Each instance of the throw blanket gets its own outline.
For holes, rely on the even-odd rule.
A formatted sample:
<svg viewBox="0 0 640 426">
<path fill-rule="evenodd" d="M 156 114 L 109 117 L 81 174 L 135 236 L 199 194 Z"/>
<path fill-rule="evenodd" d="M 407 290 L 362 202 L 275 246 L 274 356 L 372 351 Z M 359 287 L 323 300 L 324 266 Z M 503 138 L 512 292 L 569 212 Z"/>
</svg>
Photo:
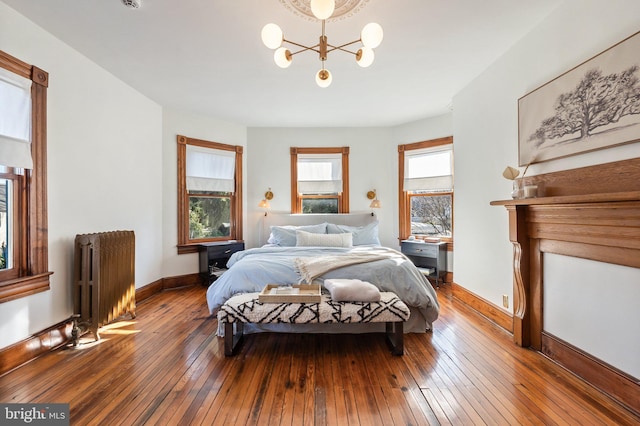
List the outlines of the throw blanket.
<svg viewBox="0 0 640 426">
<path fill-rule="evenodd" d="M 333 301 L 340 302 L 376 302 L 380 301 L 380 292 L 378 288 L 369 282 L 356 279 L 324 279 L 324 285 L 329 292 Z"/>
<path fill-rule="evenodd" d="M 296 271 L 300 276 L 299 283 L 303 283 L 311 284 L 313 280 L 327 272 L 347 266 L 357 264 L 371 262 L 388 258 L 389 256 L 374 253 L 356 252 L 354 253 L 347 253 L 340 255 L 334 255 L 311 257 L 300 257 L 294 259 L 294 264 Z"/>
</svg>

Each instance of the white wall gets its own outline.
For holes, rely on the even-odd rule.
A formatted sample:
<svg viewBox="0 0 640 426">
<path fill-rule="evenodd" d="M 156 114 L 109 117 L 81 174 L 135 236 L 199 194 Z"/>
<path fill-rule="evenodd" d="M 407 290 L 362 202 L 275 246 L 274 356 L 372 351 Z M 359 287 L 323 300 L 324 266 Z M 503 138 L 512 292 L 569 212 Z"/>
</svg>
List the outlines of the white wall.
<svg viewBox="0 0 640 426">
<path fill-rule="evenodd" d="M 544 254 L 544 268 L 543 321 L 545 330 L 555 336 L 563 336 L 566 341 L 611 364 L 635 377 L 640 377 L 640 333 L 633 324 L 640 324 L 640 310 L 636 308 L 640 299 L 640 269 L 617 265 L 606 265 L 599 262 L 553 254 Z M 621 324 L 624 325 L 622 334 L 618 332 Z M 621 292 L 629 297 L 620 297 Z M 634 331 L 636 338 L 632 338 Z"/>
<path fill-rule="evenodd" d="M 49 72 L 48 107 L 48 201 L 49 269 L 54 272 L 51 278 L 51 290 L 31 296 L 0 304 L 0 348 L 10 345 L 69 317 L 72 312 L 71 288 L 73 257 L 73 242 L 76 234 L 129 228 L 136 232 L 136 286 L 145 285 L 161 277 L 162 197 L 161 127 L 161 108 L 116 78 L 0 2 L 0 49 L 26 62 L 37 66 Z"/>
<path fill-rule="evenodd" d="M 375 212 L 378 216 L 380 223 L 380 237 L 384 244 L 394 244 L 394 231 L 390 219 L 395 201 L 392 197 L 396 180 L 393 170 L 394 161 L 397 151 L 391 142 L 391 130 L 387 128 L 249 128 L 248 132 L 248 170 L 247 201 L 248 220 L 246 224 L 247 246 L 255 247 L 258 243 L 258 228 L 264 211 L 256 206 L 263 197 L 265 192 L 270 186 L 275 197 L 270 202 L 272 211 L 291 212 L 290 175 L 290 147 L 334 147 L 349 146 L 350 212 L 369 211 L 370 200 L 366 198 L 367 191 L 375 189 L 384 207 Z"/>
<path fill-rule="evenodd" d="M 198 272 L 198 257 L 197 253 L 177 255 L 177 135 L 232 145 L 238 145 L 246 147 L 247 134 L 246 127 L 209 117 L 165 108 L 163 112 L 162 134 L 163 174 L 161 179 L 162 185 L 162 255 L 163 259 L 162 270 L 162 277 L 170 277 Z M 246 182 L 248 149 L 243 152 L 243 181 Z M 246 184 L 243 196 L 243 204 L 247 206 Z M 246 207 L 244 213 L 244 219 L 246 224 Z"/>
<path fill-rule="evenodd" d="M 633 0 L 617 0 L 604 2 L 599 0 L 567 0 L 558 9 L 471 83 L 454 97 L 455 202 L 454 233 L 454 278 L 457 283 L 496 305 L 501 306 L 503 294 L 509 295 L 512 301 L 512 247 L 508 240 L 507 213 L 503 207 L 491 207 L 489 201 L 510 198 L 511 183 L 500 176 L 506 165 L 517 166 L 517 102 L 518 98 L 634 33 L 640 29 L 640 2 Z M 532 175 L 637 157 L 640 152 L 640 145 L 637 143 L 532 165 L 527 175 Z M 619 291 L 619 298 L 627 297 L 624 287 L 607 291 Z"/>
<path fill-rule="evenodd" d="M 248 128 L 248 166 L 247 203 L 248 219 L 246 227 L 247 247 L 255 247 L 258 243 L 258 231 L 264 211 L 256 206 L 264 196 L 264 192 L 271 186 L 275 198 L 270 202 L 272 211 L 291 212 L 290 189 L 290 147 L 330 147 L 349 146 L 350 212 L 370 211 L 370 201 L 366 197 L 366 192 L 375 188 L 383 207 L 375 211 L 380 223 L 379 227 L 381 243 L 389 247 L 399 247 L 398 238 L 398 181 L 397 146 L 401 144 L 421 141 L 452 135 L 452 122 L 450 113 L 439 117 L 421 120 L 392 128 Z"/>
</svg>

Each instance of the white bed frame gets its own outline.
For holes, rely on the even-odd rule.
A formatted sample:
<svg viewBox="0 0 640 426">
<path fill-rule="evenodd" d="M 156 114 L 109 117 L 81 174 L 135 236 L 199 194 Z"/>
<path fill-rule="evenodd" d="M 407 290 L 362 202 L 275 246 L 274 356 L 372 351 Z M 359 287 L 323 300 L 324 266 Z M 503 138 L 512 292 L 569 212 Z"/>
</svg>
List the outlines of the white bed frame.
<svg viewBox="0 0 640 426">
<path fill-rule="evenodd" d="M 362 212 L 338 214 L 295 214 L 280 212 L 269 212 L 263 218 L 263 222 L 260 230 L 259 241 L 260 246 L 266 244 L 270 234 L 270 226 L 284 226 L 288 225 L 299 226 L 319 224 L 325 222 L 341 225 L 354 226 L 363 226 L 376 221 L 377 217 L 372 212 Z"/>
</svg>

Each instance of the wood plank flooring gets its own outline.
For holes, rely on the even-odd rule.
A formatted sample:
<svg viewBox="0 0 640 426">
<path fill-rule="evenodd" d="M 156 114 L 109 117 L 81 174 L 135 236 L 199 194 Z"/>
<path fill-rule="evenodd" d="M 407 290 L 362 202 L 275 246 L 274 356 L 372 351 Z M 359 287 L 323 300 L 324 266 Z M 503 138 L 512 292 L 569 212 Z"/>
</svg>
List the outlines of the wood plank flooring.
<svg viewBox="0 0 640 426">
<path fill-rule="evenodd" d="M 100 343 L 88 343 L 77 349 L 63 349 L 50 353 L 0 377 L 0 402 L 70 403 L 72 425 L 392 425 L 518 425 L 537 425 L 638 424 L 640 419 L 538 353 L 515 346 L 508 334 L 459 302 L 451 300 L 449 286 L 439 288 L 441 312 L 433 333 L 405 335 L 405 356 L 391 356 L 382 334 L 352 335 L 261 334 L 248 336 L 239 355 L 225 359 L 223 340 L 215 336 L 217 321 L 208 316 L 204 288 L 198 286 L 163 292 L 139 304 L 136 320 L 116 322 L 102 329 Z"/>
</svg>

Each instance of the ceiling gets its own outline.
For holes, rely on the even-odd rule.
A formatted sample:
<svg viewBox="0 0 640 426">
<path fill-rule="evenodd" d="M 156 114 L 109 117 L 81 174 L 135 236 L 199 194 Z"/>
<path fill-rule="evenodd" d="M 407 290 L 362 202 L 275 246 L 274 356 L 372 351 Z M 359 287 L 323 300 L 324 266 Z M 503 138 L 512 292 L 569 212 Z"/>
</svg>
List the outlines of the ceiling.
<svg viewBox="0 0 640 426">
<path fill-rule="evenodd" d="M 121 0 L 0 0 L 162 106 L 205 115 L 251 127 L 346 127 L 393 126 L 446 113 L 452 108 L 452 97 L 534 27 L 560 4 L 562 0 L 362 0 L 359 10 L 347 17 L 325 24 L 329 44 L 337 45 L 358 39 L 362 27 L 370 21 L 378 22 L 384 28 L 384 41 L 375 51 L 375 61 L 370 68 L 359 68 L 352 54 L 336 51 L 329 54 L 326 66 L 333 74 L 333 83 L 327 88 L 319 88 L 313 79 L 321 66 L 317 53 L 307 52 L 295 55 L 291 67 L 282 70 L 273 63 L 273 52 L 261 44 L 261 28 L 271 21 L 283 28 L 285 38 L 307 45 L 316 44 L 321 32 L 321 24 L 304 17 L 285 6 L 286 0 L 142 0 L 140 9 L 126 8 Z"/>
</svg>

